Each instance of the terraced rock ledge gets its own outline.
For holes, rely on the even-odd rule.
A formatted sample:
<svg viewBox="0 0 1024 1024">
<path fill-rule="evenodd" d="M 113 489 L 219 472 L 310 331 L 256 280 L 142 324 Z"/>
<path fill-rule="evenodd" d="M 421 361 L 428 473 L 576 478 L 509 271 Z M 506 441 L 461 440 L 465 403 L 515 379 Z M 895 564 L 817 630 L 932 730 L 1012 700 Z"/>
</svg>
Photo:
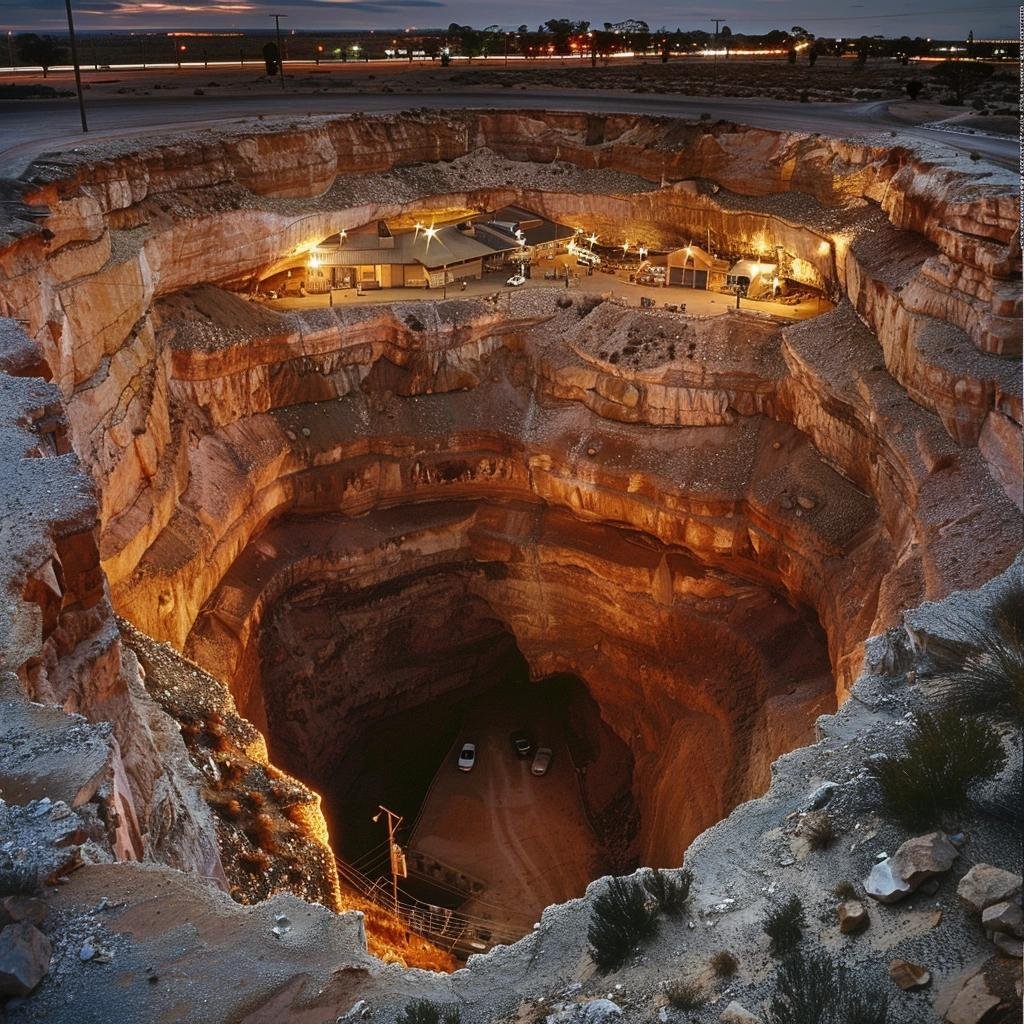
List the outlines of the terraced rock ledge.
<svg viewBox="0 0 1024 1024">
<path fill-rule="evenodd" d="M 43 885 L 39 925 L 53 943 L 48 976 L 5 1007 L 12 1021 L 103 1021 L 116 991 L 122 1020 L 335 1021 L 364 999 L 367 1019 L 389 1022 L 412 997 L 459 1003 L 465 1021 L 536 1021 L 602 995 L 614 999 L 627 1021 L 717 1020 L 733 999 L 759 1013 L 776 972 L 760 922 L 767 907 L 796 892 L 818 943 L 849 962 L 857 983 L 891 988 L 891 1021 L 960 1020 L 965 985 L 989 993 L 986 1021 L 1014 1019 L 1014 966 L 955 895 L 956 881 L 978 862 L 1020 871 L 1020 828 L 973 806 L 956 822 L 958 859 L 935 893 L 870 908 L 871 928 L 858 938 L 839 931 L 836 884 L 857 882 L 912 834 L 883 814 L 865 759 L 893 748 L 908 713 L 936 705 L 929 658 L 1023 583 L 1020 235 L 1015 181 L 990 167 L 938 165 L 905 148 L 668 119 L 479 111 L 446 116 L 414 111 L 391 118 L 354 117 L 209 131 L 143 149 L 126 142 L 45 157 L 11 183 L 0 254 L 0 875 L 21 864 Z M 477 694 L 516 663 L 520 690 L 577 679 L 593 722 L 580 796 L 598 833 L 596 871 L 686 867 L 695 880 L 687 911 L 606 979 L 587 953 L 587 924 L 606 877 L 579 891 L 552 869 L 504 945 L 462 963 L 370 902 L 336 861 L 349 828 L 331 792 L 368 731 L 393 717 Z M 780 246 L 800 279 L 833 297 L 831 311 L 798 324 L 739 310 L 708 319 L 630 307 L 585 293 L 531 288 L 505 296 L 278 311 L 245 300 L 251 282 L 301 261 L 311 245 L 344 228 L 469 214 L 514 202 L 553 218 L 674 247 L 712 232 L 725 252 Z M 823 785 L 837 842 L 815 852 L 800 829 Z M 708 997 L 688 1018 L 667 1003 L 664 982 L 695 977 Z M 929 966 L 931 988 L 905 991 L 887 980 L 896 957 Z M 717 981 L 706 964 L 724 948 L 738 957 L 737 974 Z M 1019 734 L 1002 722 L 1010 773 L 1020 764 Z"/>
</svg>

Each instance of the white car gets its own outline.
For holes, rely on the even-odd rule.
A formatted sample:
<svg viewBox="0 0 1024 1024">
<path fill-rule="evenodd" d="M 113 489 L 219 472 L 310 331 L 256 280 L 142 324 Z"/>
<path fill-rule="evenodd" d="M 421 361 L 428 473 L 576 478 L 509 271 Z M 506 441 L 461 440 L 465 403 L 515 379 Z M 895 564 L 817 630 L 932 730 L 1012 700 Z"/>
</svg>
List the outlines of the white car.
<svg viewBox="0 0 1024 1024">
<path fill-rule="evenodd" d="M 526 283 L 526 278 L 522 273 L 517 273 L 507 280 L 506 284 L 511 287 L 518 287 Z"/>
<path fill-rule="evenodd" d="M 531 769 L 532 774 L 536 776 L 542 776 L 546 774 L 551 764 L 553 753 L 552 748 L 543 747 L 539 747 L 534 757 Z"/>
<path fill-rule="evenodd" d="M 475 743 L 464 743 L 461 749 L 457 762 L 457 766 L 460 771 L 468 772 L 474 767 L 476 755 Z"/>
</svg>

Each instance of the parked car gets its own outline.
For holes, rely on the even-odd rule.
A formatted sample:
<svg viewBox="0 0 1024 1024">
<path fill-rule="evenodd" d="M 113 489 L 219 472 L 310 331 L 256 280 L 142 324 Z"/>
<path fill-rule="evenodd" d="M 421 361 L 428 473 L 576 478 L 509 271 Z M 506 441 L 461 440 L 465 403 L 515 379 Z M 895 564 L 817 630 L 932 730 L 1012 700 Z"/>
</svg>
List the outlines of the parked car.
<svg viewBox="0 0 1024 1024">
<path fill-rule="evenodd" d="M 514 751 L 519 758 L 524 759 L 530 756 L 534 749 L 534 742 L 532 737 L 524 730 L 516 730 L 510 736 L 510 741 Z"/>
<path fill-rule="evenodd" d="M 474 767 L 476 755 L 475 743 L 464 743 L 460 752 L 457 763 L 458 769 L 465 772 L 469 771 Z"/>
<path fill-rule="evenodd" d="M 550 767 L 553 756 L 553 751 L 549 748 L 545 747 L 541 747 L 537 749 L 532 765 L 531 769 L 532 775 L 541 776 L 546 774 Z"/>
<path fill-rule="evenodd" d="M 511 287 L 518 287 L 524 284 L 527 280 L 525 276 L 519 273 L 517 273 L 508 279 L 506 283 Z"/>
</svg>

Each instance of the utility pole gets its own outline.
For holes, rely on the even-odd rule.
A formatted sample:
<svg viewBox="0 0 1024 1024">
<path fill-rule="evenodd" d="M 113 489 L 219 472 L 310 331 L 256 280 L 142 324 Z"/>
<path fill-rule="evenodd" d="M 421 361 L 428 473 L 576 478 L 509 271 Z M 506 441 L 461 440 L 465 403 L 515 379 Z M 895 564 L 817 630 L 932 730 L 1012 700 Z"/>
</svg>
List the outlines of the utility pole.
<svg viewBox="0 0 1024 1024">
<path fill-rule="evenodd" d="M 7 41 L 9 61 L 12 73 L 15 71 L 16 67 L 13 44 L 13 35 L 11 30 L 7 30 Z"/>
<path fill-rule="evenodd" d="M 280 18 L 289 16 L 280 14 L 272 14 L 268 16 L 275 19 L 276 34 L 278 54 L 278 68 L 281 81 L 282 89 L 285 88 L 284 61 L 284 54 L 280 28 Z"/>
<path fill-rule="evenodd" d="M 713 82 L 717 87 L 717 56 L 719 32 L 720 23 L 725 19 L 719 18 L 712 18 L 708 20 L 715 22 L 715 30 L 713 48 Z"/>
<path fill-rule="evenodd" d="M 394 913 L 397 918 L 399 914 L 398 885 L 398 877 L 407 877 L 407 871 L 404 853 L 395 841 L 395 836 L 397 829 L 404 819 L 399 815 L 380 804 L 378 812 L 372 819 L 374 823 L 379 822 L 382 813 L 387 816 L 388 841 L 391 873 L 392 877 L 392 890 Z"/>
<path fill-rule="evenodd" d="M 65 0 L 67 18 L 70 40 L 70 45 L 81 121 L 83 133 L 88 133 L 88 128 L 81 79 L 80 67 L 71 5 L 71 0 Z"/>
</svg>

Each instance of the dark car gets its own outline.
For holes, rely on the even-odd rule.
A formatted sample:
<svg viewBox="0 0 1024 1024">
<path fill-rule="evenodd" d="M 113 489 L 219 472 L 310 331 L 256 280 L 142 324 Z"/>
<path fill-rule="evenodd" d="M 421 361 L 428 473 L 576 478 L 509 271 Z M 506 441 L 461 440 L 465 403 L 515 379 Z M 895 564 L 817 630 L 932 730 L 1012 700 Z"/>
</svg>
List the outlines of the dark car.
<svg viewBox="0 0 1024 1024">
<path fill-rule="evenodd" d="M 534 748 L 534 742 L 530 734 L 522 730 L 514 731 L 510 736 L 510 741 L 514 751 L 518 757 L 524 759 L 529 757 Z"/>
</svg>

